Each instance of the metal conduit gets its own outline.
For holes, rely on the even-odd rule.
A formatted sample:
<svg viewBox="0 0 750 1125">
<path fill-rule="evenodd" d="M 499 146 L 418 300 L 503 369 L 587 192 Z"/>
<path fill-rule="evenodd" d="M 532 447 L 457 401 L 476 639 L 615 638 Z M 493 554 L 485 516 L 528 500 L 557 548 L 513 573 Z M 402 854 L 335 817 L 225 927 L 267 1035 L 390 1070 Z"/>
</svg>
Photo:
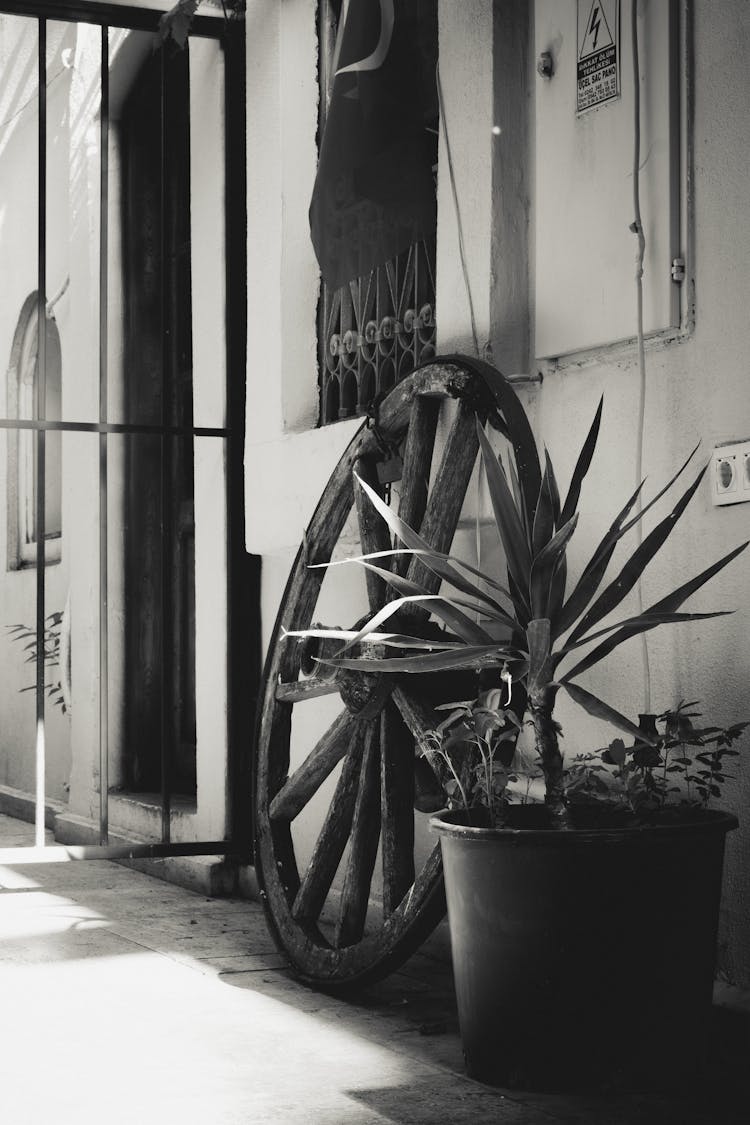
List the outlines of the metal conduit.
<svg viewBox="0 0 750 1125">
<path fill-rule="evenodd" d="M 36 473 L 37 477 L 35 522 L 36 546 L 36 694 L 35 777 L 35 840 L 38 847 L 43 847 L 45 836 L 46 776 L 45 713 L 45 606 L 46 454 L 46 437 L 44 425 L 46 417 L 46 228 L 46 109 L 46 20 L 41 17 L 38 21 L 38 132 L 37 323 L 37 361 L 35 415 L 42 424 L 36 435 Z"/>
<path fill-rule="evenodd" d="M 99 573 L 100 595 L 99 620 L 99 735 L 100 845 L 106 846 L 109 840 L 109 689 L 108 632 L 108 468 L 107 464 L 108 444 L 107 433 L 99 433 Z M 99 270 L 99 419 L 102 425 L 107 421 L 108 399 L 108 212 L 109 82 L 109 42 L 108 27 L 104 24 L 101 29 L 100 81 L 101 91 L 100 126 L 100 177 L 99 226 L 100 251 Z"/>
</svg>

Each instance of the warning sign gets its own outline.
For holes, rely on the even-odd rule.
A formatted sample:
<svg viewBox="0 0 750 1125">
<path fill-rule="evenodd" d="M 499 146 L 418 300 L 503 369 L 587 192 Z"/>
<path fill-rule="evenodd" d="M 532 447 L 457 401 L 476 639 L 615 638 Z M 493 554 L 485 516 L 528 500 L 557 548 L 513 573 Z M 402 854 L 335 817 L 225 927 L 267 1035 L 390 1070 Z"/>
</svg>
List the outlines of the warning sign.
<svg viewBox="0 0 750 1125">
<path fill-rule="evenodd" d="M 577 69 L 577 87 L 576 110 L 578 115 L 620 96 L 620 67 L 619 0 L 578 0 Z"/>
</svg>

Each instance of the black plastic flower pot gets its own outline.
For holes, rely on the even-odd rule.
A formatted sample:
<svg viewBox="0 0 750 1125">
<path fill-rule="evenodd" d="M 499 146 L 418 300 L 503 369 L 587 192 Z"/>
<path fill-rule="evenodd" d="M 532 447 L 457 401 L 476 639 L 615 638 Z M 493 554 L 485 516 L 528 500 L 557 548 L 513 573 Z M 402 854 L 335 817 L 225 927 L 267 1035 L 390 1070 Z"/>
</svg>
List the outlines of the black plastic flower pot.
<svg viewBox="0 0 750 1125">
<path fill-rule="evenodd" d="M 689 1081 L 700 1070 L 710 1015 L 725 835 L 738 824 L 735 817 L 721 812 L 698 813 L 690 820 L 630 827 L 557 830 L 545 827 L 543 806 L 513 808 L 513 826 L 497 830 L 471 826 L 463 813 L 443 813 L 430 820 L 441 841 L 460 1028 L 468 1075 L 492 1085 L 541 1090 L 664 1089 Z"/>
</svg>

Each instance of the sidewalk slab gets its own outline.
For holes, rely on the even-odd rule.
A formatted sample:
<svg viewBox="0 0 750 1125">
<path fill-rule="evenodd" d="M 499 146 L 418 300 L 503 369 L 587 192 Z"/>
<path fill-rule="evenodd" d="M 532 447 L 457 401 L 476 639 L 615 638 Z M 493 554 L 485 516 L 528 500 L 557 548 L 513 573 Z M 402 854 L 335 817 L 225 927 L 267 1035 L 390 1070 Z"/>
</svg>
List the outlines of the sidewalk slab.
<svg viewBox="0 0 750 1125">
<path fill-rule="evenodd" d="M 612 1097 L 556 1096 L 488 1088 L 465 1077 L 450 966 L 426 946 L 386 980 L 342 999 L 309 989 L 295 979 L 270 938 L 260 905 L 240 899 L 207 897 L 115 863 L 99 860 L 0 868 L 0 986 L 4 1013 L 0 1026 L 0 1106 L 7 1125 L 153 1125 L 432 1125 L 554 1125 L 558 1122 L 582 1122 L 588 1125 L 741 1125 L 749 1121 L 747 1023 L 717 1025 L 717 1054 L 709 1085 L 670 1099 L 635 1095 Z M 0 816 L 0 844 L 29 842 L 30 826 Z M 731 995 L 716 1015 L 737 1018 L 738 997 Z"/>
</svg>

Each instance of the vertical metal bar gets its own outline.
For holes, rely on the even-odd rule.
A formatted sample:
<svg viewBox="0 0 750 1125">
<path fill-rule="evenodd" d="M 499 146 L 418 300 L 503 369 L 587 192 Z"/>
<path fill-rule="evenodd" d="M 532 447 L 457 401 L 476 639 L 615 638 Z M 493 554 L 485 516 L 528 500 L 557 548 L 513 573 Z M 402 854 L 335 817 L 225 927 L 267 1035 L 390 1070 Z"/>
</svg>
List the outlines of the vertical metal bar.
<svg viewBox="0 0 750 1125">
<path fill-rule="evenodd" d="M 45 701 L 44 691 L 45 679 L 45 499 L 46 437 L 44 429 L 39 429 L 36 434 L 36 669 L 35 812 L 35 842 L 38 847 L 44 845 L 46 796 Z M 38 420 L 44 421 L 46 414 L 46 21 L 40 18 L 38 22 L 38 226 L 37 333 L 36 412 Z"/>
<path fill-rule="evenodd" d="M 252 790 L 253 717 L 256 711 L 262 664 L 260 616 L 260 560 L 245 551 L 244 471 L 245 391 L 241 380 L 233 377 L 234 373 L 245 369 L 247 354 L 247 301 L 246 264 L 247 202 L 245 132 L 246 105 L 244 28 L 230 24 L 224 39 L 225 80 L 224 93 L 225 168 L 224 229 L 226 284 L 226 361 L 225 368 L 228 436 L 227 441 L 227 518 L 228 552 L 227 603 L 229 608 L 227 630 L 228 720 L 229 748 L 229 833 L 234 846 L 245 858 L 252 854 L 253 826 L 253 803 L 246 798 Z"/>
<path fill-rule="evenodd" d="M 412 298 L 414 313 L 414 330 L 412 344 L 412 366 L 416 366 L 418 362 L 419 322 L 418 321 L 420 310 L 419 292 L 420 274 L 420 252 L 421 242 L 418 240 L 413 244 L 414 266 L 412 292 Z"/>
<path fill-rule="evenodd" d="M 683 228 L 681 188 L 682 170 L 682 144 L 680 66 L 680 12 L 677 0 L 670 0 L 668 20 L 669 112 L 669 174 L 670 210 L 670 262 L 687 253 L 686 248 L 681 246 Z M 687 287 L 672 283 L 670 295 L 670 318 L 672 326 L 679 326 L 681 322 L 682 300 L 682 289 Z"/>
<path fill-rule="evenodd" d="M 161 554 L 161 740 L 161 822 L 163 843 L 170 842 L 171 824 L 171 743 L 173 731 L 172 713 L 171 656 L 169 649 L 171 631 L 169 627 L 172 583 L 169 571 L 171 555 L 171 497 L 169 464 L 172 452 L 171 438 L 164 432 L 160 438 L 161 462 L 162 549 Z M 170 337 L 169 333 L 167 299 L 167 206 L 166 195 L 167 173 L 167 94 L 166 49 L 163 44 L 160 49 L 160 223 L 162 368 L 161 372 L 162 424 L 166 431 L 170 423 L 169 411 L 170 399 L 168 382 Z"/>
<path fill-rule="evenodd" d="M 99 577 L 100 595 L 99 618 L 99 735 L 100 845 L 108 845 L 109 737 L 108 708 L 108 464 L 108 435 L 100 432 L 99 439 Z M 100 73 L 101 95 L 100 128 L 99 301 L 99 417 L 101 424 L 108 421 L 108 171 L 109 115 L 108 28 L 104 24 L 101 29 L 101 69 Z"/>
</svg>

